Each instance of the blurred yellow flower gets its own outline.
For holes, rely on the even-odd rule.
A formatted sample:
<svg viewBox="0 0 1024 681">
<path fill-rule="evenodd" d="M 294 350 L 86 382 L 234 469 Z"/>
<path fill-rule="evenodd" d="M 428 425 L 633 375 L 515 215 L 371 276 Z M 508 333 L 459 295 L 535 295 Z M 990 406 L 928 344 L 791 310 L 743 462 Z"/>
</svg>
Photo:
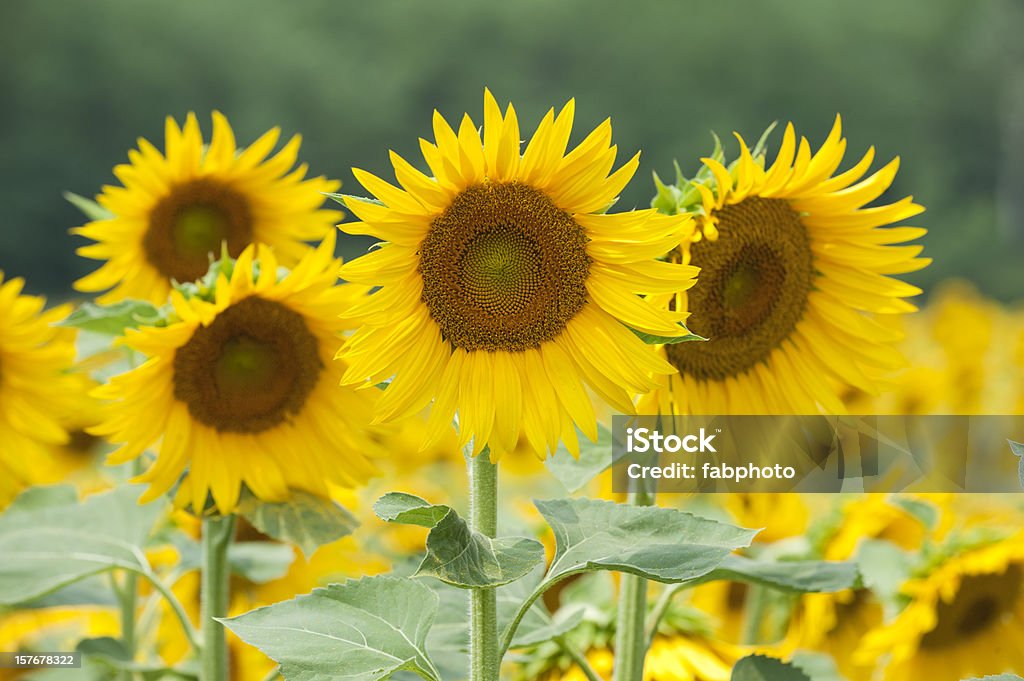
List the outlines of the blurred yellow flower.
<svg viewBox="0 0 1024 681">
<path fill-rule="evenodd" d="M 655 637 L 648 652 L 643 673 L 643 681 L 729 681 L 734 663 L 742 656 L 739 648 L 699 636 L 679 635 Z M 614 664 L 614 654 L 610 649 L 598 648 L 586 653 L 587 661 L 602 678 L 611 678 Z M 587 678 L 579 667 L 574 665 L 563 669 L 552 669 L 537 677 L 536 681 L 586 681 Z"/>
<path fill-rule="evenodd" d="M 205 146 L 195 115 L 190 113 L 181 129 L 171 117 L 166 118 L 164 154 L 143 138 L 138 139 L 138 150 L 129 151 L 129 163 L 115 166 L 114 173 L 124 186 L 105 186 L 96 201 L 112 215 L 108 218 L 95 220 L 71 231 L 98 242 L 77 249 L 81 256 L 106 262 L 95 272 L 75 282 L 77 290 L 91 292 L 113 289 L 98 298 L 104 304 L 127 298 L 145 299 L 158 304 L 165 302 L 173 280 L 192 281 L 207 273 L 211 254 L 219 255 L 223 244 L 234 258 L 253 242 L 273 246 L 283 264 L 293 265 L 309 248 L 301 242 L 322 239 L 342 217 L 341 212 L 321 209 L 325 192 L 337 191 L 341 183 L 320 177 L 304 180 L 306 164 L 294 167 L 302 137 L 296 135 L 274 156 L 267 158 L 280 137 L 280 128 L 271 129 L 247 148 L 239 149 L 226 117 L 214 111 L 212 140 Z"/>
<path fill-rule="evenodd" d="M 71 329 L 54 327 L 71 310 L 67 305 L 44 311 L 45 298 L 21 294 L 25 281 L 19 278 L 6 280 L 0 271 L 0 509 L 4 508 L 26 486 L 46 481 L 51 474 L 51 447 L 68 444 L 69 438 L 57 415 L 73 408 L 77 385 L 70 371 L 75 359 L 75 332 Z"/>
<path fill-rule="evenodd" d="M 604 214 L 637 169 L 637 156 L 609 175 L 616 156 L 608 120 L 566 154 L 575 107 L 571 100 L 557 116 L 550 109 L 522 154 L 517 114 L 510 105 L 503 116 L 491 93 L 485 91 L 483 136 L 467 114 L 455 132 L 438 112 L 433 116 L 435 143 L 421 141 L 421 149 L 433 176 L 426 176 L 393 152 L 391 158 L 401 189 L 357 168 L 356 177 L 381 203 L 349 199 L 346 204 L 362 222 L 341 225 L 348 233 L 373 235 L 386 243 L 343 267 L 342 278 L 380 289 L 351 311 L 363 324 L 341 353 L 350 364 L 345 383 L 381 382 L 393 378 L 376 408 L 379 421 L 414 415 L 432 403 L 428 439 L 443 433 L 458 413 L 461 445 L 473 441 L 476 454 L 488 445 L 494 460 L 516 449 L 522 431 L 534 452 L 552 452 L 562 440 L 571 451 L 578 450 L 576 427 L 596 440 L 596 416 L 585 386 L 621 411 L 632 412 L 631 394 L 648 390 L 673 369 L 627 327 L 661 336 L 683 336 L 684 310 L 659 310 L 636 294 L 689 288 L 696 270 L 656 260 L 690 235 L 690 217 L 660 215 L 651 210 Z"/>
<path fill-rule="evenodd" d="M 1024 630 L 1024 532 L 1006 539 L 963 552 L 950 558 L 926 575 L 913 579 L 904 585 L 903 592 L 910 602 L 892 621 L 878 627 L 865 636 L 856 654 L 861 663 L 882 659 L 885 663 L 884 680 L 903 681 L 907 679 L 963 679 L 1024 670 L 1024 648 L 1021 644 Z"/>
</svg>

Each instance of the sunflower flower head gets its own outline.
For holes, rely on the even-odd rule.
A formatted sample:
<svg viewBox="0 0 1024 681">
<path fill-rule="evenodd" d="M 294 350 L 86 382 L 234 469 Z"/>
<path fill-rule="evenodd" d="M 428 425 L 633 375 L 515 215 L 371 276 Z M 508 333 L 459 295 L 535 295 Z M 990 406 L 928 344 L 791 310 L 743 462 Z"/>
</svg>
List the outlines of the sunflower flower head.
<svg viewBox="0 0 1024 681">
<path fill-rule="evenodd" d="M 330 486 L 353 487 L 377 472 L 370 457 L 380 450 L 366 433 L 375 392 L 337 388 L 345 365 L 331 360 L 345 323 L 336 316 L 354 294 L 349 287 L 336 285 L 335 237 L 332 232 L 316 250 L 308 252 L 291 271 L 280 270 L 274 252 L 267 246 L 248 247 L 230 264 L 216 263 L 215 285 L 184 286 L 171 292 L 167 324 L 127 331 L 122 343 L 148 358 L 140 367 L 115 377 L 94 392 L 108 402 L 102 423 L 90 430 L 121 446 L 108 459 L 112 464 L 130 460 L 155 446 L 158 458 L 138 479 L 151 485 L 142 500 L 152 500 L 180 481 L 175 504 L 201 512 L 210 494 L 219 512 L 228 513 L 235 508 L 243 485 L 261 500 L 283 501 L 292 487 L 327 497 Z"/>
<path fill-rule="evenodd" d="M 966 548 L 906 583 L 902 589 L 908 604 L 893 620 L 881 625 L 864 637 L 855 657 L 863 661 L 881 659 L 886 661 L 884 680 L 931 678 L 971 678 L 1024 669 L 1024 649 L 1020 644 L 1020 633 L 1024 625 L 1024 532 Z"/>
<path fill-rule="evenodd" d="M 639 295 L 688 288 L 693 282 L 694 268 L 657 260 L 691 235 L 689 216 L 664 216 L 652 210 L 605 214 L 638 166 L 636 155 L 613 173 L 617 149 L 611 143 L 611 124 L 607 120 L 567 153 L 575 103 L 547 113 L 523 151 L 517 114 L 511 104 L 503 114 L 490 92 L 485 92 L 483 136 L 468 114 L 454 130 L 437 111 L 433 117 L 435 142 L 419 141 L 429 176 L 392 152 L 391 159 L 400 188 L 356 168 L 355 176 L 379 201 L 348 199 L 345 203 L 362 222 L 341 225 L 349 233 L 374 235 L 385 243 L 343 268 L 343 279 L 380 288 L 350 312 L 361 325 L 340 354 L 351 363 L 343 381 L 353 384 L 390 382 L 378 404 L 377 419 L 384 421 L 414 414 L 432 404 L 427 441 L 444 432 L 457 414 L 461 444 L 472 440 L 476 454 L 488 445 L 493 460 L 516 448 L 521 428 L 532 450 L 543 455 L 564 441 L 571 451 L 577 448 L 576 428 L 596 439 L 596 418 L 588 389 L 621 412 L 633 412 L 632 395 L 650 390 L 673 367 L 658 357 L 633 331 L 673 338 L 687 335 L 684 309 L 660 310 Z"/>
<path fill-rule="evenodd" d="M 46 300 L 40 297 L 23 294 L 24 281 L 19 278 L 6 280 L 0 271 L 0 509 L 4 508 L 23 487 L 44 482 L 50 473 L 52 448 L 68 444 L 69 436 L 57 415 L 73 409 L 79 385 L 70 371 L 75 359 L 75 331 L 54 326 L 66 317 L 71 308 L 64 306 L 44 310 Z"/>
<path fill-rule="evenodd" d="M 654 205 L 669 213 L 692 209 L 698 216 L 693 239 L 676 254 L 679 261 L 702 268 L 698 286 L 661 298 L 664 305 L 691 311 L 690 327 L 710 342 L 669 345 L 665 349 L 668 360 L 678 371 L 669 390 L 657 393 L 654 406 L 662 413 L 732 413 L 737 414 L 844 413 L 839 390 L 847 385 L 874 395 L 879 391 L 876 377 L 904 366 L 903 356 L 894 345 L 900 333 L 875 321 L 873 315 L 910 313 L 915 307 L 905 300 L 921 291 L 893 276 L 925 268 L 931 260 L 919 257 L 922 246 L 905 244 L 925 234 L 921 227 L 891 226 L 924 210 L 909 197 L 887 204 L 875 203 L 895 180 L 899 158 L 865 177 L 874 159 L 873 147 L 850 169 L 837 173 L 847 147 L 838 116 L 830 134 L 817 151 L 788 124 L 774 162 L 769 166 L 758 144 L 752 152 L 739 134 L 740 157 L 728 166 L 720 153 L 702 160 L 704 167 L 696 177 L 671 188 L 660 183 Z"/>
<path fill-rule="evenodd" d="M 105 186 L 96 201 L 105 214 L 72 232 L 97 242 L 77 249 L 81 256 L 105 262 L 98 270 L 76 282 L 75 289 L 87 292 L 108 291 L 98 298 L 102 304 L 132 298 L 163 304 L 174 282 L 190 282 L 206 273 L 212 257 L 225 245 L 230 255 L 237 258 L 248 245 L 261 242 L 272 247 L 283 264 L 292 265 L 309 249 L 303 242 L 322 239 L 342 217 L 339 211 L 322 210 L 323 192 L 334 192 L 341 184 L 323 177 L 305 179 L 306 164 L 294 167 L 301 142 L 299 134 L 291 138 L 279 152 L 269 157 L 281 134 L 277 127 L 267 132 L 247 148 L 239 148 L 226 117 L 214 111 L 212 140 L 206 147 L 195 115 L 190 113 L 181 127 L 169 116 L 166 121 L 163 153 L 145 139 L 138 139 L 138 149 L 129 151 L 129 163 L 116 166 L 113 171 L 123 186 Z"/>
</svg>

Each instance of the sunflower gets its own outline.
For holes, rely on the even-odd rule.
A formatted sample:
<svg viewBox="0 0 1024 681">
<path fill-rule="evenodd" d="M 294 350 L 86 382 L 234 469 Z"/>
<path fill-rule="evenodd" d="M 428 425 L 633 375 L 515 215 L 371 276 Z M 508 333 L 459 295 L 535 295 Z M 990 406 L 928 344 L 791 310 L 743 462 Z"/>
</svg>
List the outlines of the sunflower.
<svg viewBox="0 0 1024 681">
<path fill-rule="evenodd" d="M 801 649 L 825 652 L 835 660 L 844 677 L 853 681 L 869 681 L 875 667 L 872 661 L 854 661 L 853 654 L 863 636 L 883 622 L 883 606 L 868 588 L 858 588 L 832 593 L 812 593 L 802 595 L 797 603 L 785 638 L 776 649 L 786 658 Z M 886 495 L 869 493 L 842 506 L 836 524 L 824 531 L 817 547 L 818 557 L 831 561 L 847 561 L 855 559 L 861 543 L 871 539 L 885 540 L 907 551 L 918 551 L 927 539 L 937 537 L 946 524 L 940 521 L 931 530 L 919 519 Z M 936 496 L 927 498 L 945 507 L 947 499 Z M 948 519 L 949 515 L 936 507 L 935 511 Z M 918 498 L 915 503 L 927 504 L 924 498 Z"/>
<path fill-rule="evenodd" d="M 877 392 L 875 374 L 903 366 L 903 357 L 893 345 L 900 335 L 871 319 L 873 314 L 902 314 L 916 309 L 904 299 L 921 293 L 919 289 L 891 276 L 921 269 L 931 261 L 920 257 L 921 245 L 899 245 L 924 235 L 924 228 L 885 226 L 919 214 L 923 209 L 908 197 L 891 204 L 872 205 L 893 183 L 898 167 L 898 158 L 862 180 L 874 158 L 873 147 L 852 169 L 836 174 L 846 148 L 839 117 L 821 148 L 813 154 L 805 137 L 797 142 L 792 124 L 787 126 L 778 155 L 767 170 L 760 154 L 755 157 L 737 134 L 742 154 L 731 170 L 714 158 L 704 158 L 704 178 L 688 184 L 689 195 L 697 197 L 698 230 L 677 256 L 681 262 L 701 267 L 701 279 L 691 292 L 679 292 L 664 302 L 670 307 L 691 311 L 690 328 L 711 341 L 665 346 L 668 361 L 679 371 L 670 380 L 670 389 L 652 394 L 640 411 L 656 409 L 661 413 L 731 413 L 736 414 L 843 413 L 838 386 L 853 386 L 873 394 Z"/>
<path fill-rule="evenodd" d="M 10 652 L 42 652 L 58 650 L 73 650 L 78 642 L 86 638 L 115 637 L 120 634 L 120 623 L 118 613 L 112 608 L 96 606 L 56 606 L 20 610 L 0 613 L 0 649 Z M 11 681 L 28 677 L 31 672 L 0 667 L 0 681 Z"/>
<path fill-rule="evenodd" d="M 68 315 L 69 307 L 63 306 L 44 311 L 45 298 L 21 294 L 25 282 L 19 278 L 6 280 L 0 271 L 0 509 L 5 508 L 23 487 L 43 481 L 50 464 L 49 448 L 67 443 L 70 437 L 54 414 L 71 408 L 77 386 L 69 371 L 75 361 L 74 330 L 53 326 Z"/>
<path fill-rule="evenodd" d="M 181 129 L 170 116 L 165 123 L 165 150 L 163 154 L 145 139 L 138 139 L 138 150 L 129 151 L 129 163 L 115 166 L 114 173 L 124 186 L 105 186 L 96 201 L 110 214 L 71 231 L 98 242 L 77 249 L 86 258 L 106 261 L 98 270 L 74 283 L 77 290 L 88 292 L 110 290 L 97 299 L 104 304 L 127 298 L 145 299 L 161 305 L 166 299 L 173 280 L 184 282 L 196 280 L 208 271 L 211 253 L 220 253 L 223 243 L 233 258 L 254 242 L 272 246 L 284 264 L 292 265 L 309 249 L 302 241 L 319 240 L 341 219 L 341 212 L 319 209 L 324 202 L 323 192 L 335 191 L 341 183 L 321 177 L 304 180 L 306 164 L 293 168 L 302 138 L 297 134 L 274 156 L 267 158 L 280 137 L 279 127 L 268 131 L 247 148 L 237 149 L 232 129 L 224 115 L 214 111 L 212 140 L 206 148 L 195 115 L 190 113 Z"/>
<path fill-rule="evenodd" d="M 1024 629 L 1024 532 L 1005 539 L 964 552 L 949 559 L 926 575 L 910 580 L 902 590 L 910 602 L 893 621 L 870 632 L 863 640 L 856 657 L 864 660 L 887 659 L 884 678 L 888 680 L 918 679 L 953 680 L 1024 670 L 1024 649 L 1021 645 L 1021 633 Z"/>
<path fill-rule="evenodd" d="M 646 657 L 642 681 L 728 681 L 731 677 L 731 671 L 735 663 L 742 655 L 739 648 L 699 636 L 679 634 L 675 635 L 659 635 L 654 638 Z M 614 666 L 614 653 L 606 648 L 596 648 L 586 653 L 587 660 L 601 678 L 611 678 Z M 535 678 L 539 681 L 587 681 L 584 672 L 577 666 L 566 665 L 551 669 Z"/>
<path fill-rule="evenodd" d="M 462 444 L 472 439 L 475 454 L 489 444 L 492 460 L 516 448 L 521 428 L 534 451 L 551 452 L 562 439 L 572 451 L 579 447 L 574 425 L 596 440 L 596 415 L 583 383 L 621 412 L 634 412 L 630 394 L 646 392 L 673 369 L 638 337 L 634 331 L 674 338 L 686 335 L 683 310 L 660 310 L 637 294 L 689 288 L 696 270 L 656 260 L 690 235 L 691 222 L 688 216 L 663 216 L 652 210 L 604 214 L 638 167 L 638 155 L 612 173 L 617 147 L 610 146 L 611 124 L 607 119 L 569 153 L 565 153 L 575 112 L 572 100 L 556 116 L 553 109 L 546 114 L 522 154 L 516 110 L 510 104 L 503 116 L 492 94 L 485 90 L 483 138 L 467 114 L 455 132 L 437 111 L 433 119 L 435 143 L 421 140 L 421 149 L 433 176 L 425 175 L 394 153 L 390 155 L 401 189 L 357 168 L 353 174 L 380 202 L 348 199 L 345 203 L 362 222 L 341 225 L 346 232 L 373 235 L 386 243 L 344 266 L 342 278 L 381 288 L 351 312 L 363 323 L 341 353 L 352 364 L 343 379 L 347 384 L 392 380 L 378 404 L 377 419 L 388 420 L 416 413 L 433 401 L 428 439 L 445 430 L 457 412 Z"/>
<path fill-rule="evenodd" d="M 282 277 L 272 250 L 263 246 L 245 248 L 229 276 L 221 272 L 210 300 L 173 291 L 171 297 L 176 320 L 166 326 L 129 330 L 122 343 L 148 357 L 140 367 L 115 377 L 96 391 L 98 397 L 110 401 L 102 423 L 90 431 L 122 446 L 110 455 L 110 463 L 121 463 L 139 456 L 149 447 L 159 443 L 159 454 L 154 464 L 137 479 L 151 485 L 141 500 L 150 501 L 171 488 L 187 469 L 187 478 L 178 489 L 175 504 L 202 511 L 209 491 L 222 514 L 234 510 L 243 483 L 261 500 L 285 500 L 291 487 L 328 497 L 330 485 L 353 486 L 377 472 L 369 457 L 379 450 L 366 434 L 375 391 L 356 392 L 337 388 L 344 366 L 331 358 L 346 324 L 336 316 L 351 297 L 348 287 L 335 286 L 338 262 L 333 257 L 335 241 L 333 233 Z"/>
</svg>

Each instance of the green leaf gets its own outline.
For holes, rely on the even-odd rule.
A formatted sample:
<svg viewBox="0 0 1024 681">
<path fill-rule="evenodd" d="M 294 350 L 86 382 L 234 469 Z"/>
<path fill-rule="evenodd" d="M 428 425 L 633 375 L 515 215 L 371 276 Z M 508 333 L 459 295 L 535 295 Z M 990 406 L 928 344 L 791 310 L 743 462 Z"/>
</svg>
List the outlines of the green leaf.
<svg viewBox="0 0 1024 681">
<path fill-rule="evenodd" d="M 523 537 L 507 537 L 491 538 L 472 530 L 453 508 L 442 505 L 432 505 L 419 497 L 403 493 L 388 493 L 374 505 L 375 513 L 385 521 L 416 525 L 431 528 L 426 541 L 427 553 L 415 574 L 436 577 L 447 584 L 465 588 L 501 586 L 522 578 L 544 560 L 544 546 L 535 540 Z"/>
<path fill-rule="evenodd" d="M 428 528 L 432 528 L 452 510 L 447 505 L 434 505 L 414 495 L 401 492 L 390 492 L 379 498 L 372 508 L 376 515 L 384 521 L 415 525 Z"/>
<path fill-rule="evenodd" d="M 566 634 L 574 629 L 583 622 L 588 608 L 583 604 L 575 604 L 559 608 L 554 615 L 543 614 L 541 622 L 538 626 L 530 626 L 530 620 L 525 618 L 516 631 L 511 647 L 515 648 L 532 646 L 549 641 Z"/>
<path fill-rule="evenodd" d="M 428 533 L 426 545 L 427 553 L 415 574 L 433 576 L 450 585 L 468 588 L 493 587 L 507 584 L 523 577 L 544 560 L 545 554 L 543 545 L 538 541 L 523 537 L 507 537 L 491 538 L 470 529 L 465 520 L 452 510 Z"/>
<path fill-rule="evenodd" d="M 426 650 L 426 638 L 438 611 L 439 599 L 435 592 L 418 580 L 385 576 L 376 576 L 316 589 L 310 594 L 221 621 L 245 642 L 258 648 L 281 665 L 282 675 L 290 681 L 323 681 L 343 678 L 347 681 L 376 681 L 384 679 L 401 670 L 413 671 L 428 680 L 439 681 L 439 675 Z"/>
<path fill-rule="evenodd" d="M 120 640 L 109 637 L 101 637 L 81 640 L 75 649 L 83 654 L 83 663 L 87 661 L 91 667 L 105 667 L 116 672 L 131 671 L 134 678 L 152 679 L 157 681 L 167 679 L 196 678 L 193 674 L 171 668 L 163 664 L 143 663 L 134 661 L 130 652 L 125 649 L 124 645 Z"/>
<path fill-rule="evenodd" d="M 727 580 L 748 582 L 791 593 L 833 593 L 853 587 L 857 584 L 859 576 L 857 566 L 851 562 L 809 561 L 760 561 L 734 555 L 728 555 L 719 566 L 698 581 L 703 582 L 718 580 Z"/>
<path fill-rule="evenodd" d="M 29 487 L 23 491 L 13 500 L 4 513 L 10 515 L 25 512 L 29 512 L 49 507 L 70 505 L 77 503 L 78 497 L 76 489 L 70 485 L 54 485 L 48 486 Z"/>
<path fill-rule="evenodd" d="M 710 520 L 672 509 L 636 506 L 589 499 L 559 499 L 547 501 L 535 501 L 535 505 L 553 529 L 556 545 L 555 557 L 545 579 L 549 582 L 571 574 L 593 570 L 618 570 L 661 582 L 676 582 L 693 580 L 710 573 L 734 550 L 748 546 L 757 532 Z"/>
<path fill-rule="evenodd" d="M 541 599 L 536 600 L 518 623 L 510 648 L 519 648 L 533 646 L 566 634 L 582 622 L 590 609 L 594 608 L 595 604 L 588 602 L 569 602 L 564 599 L 567 590 L 562 593 L 562 606 L 553 617 Z M 520 607 L 543 580 L 545 570 L 543 565 L 539 565 L 528 576 L 497 590 L 498 631 L 503 634 L 511 623 Z M 608 594 L 614 590 L 614 585 L 604 584 Z M 574 586 L 583 580 L 578 580 L 569 586 Z"/>
<path fill-rule="evenodd" d="M 892 503 L 908 513 L 922 523 L 929 530 L 934 528 L 939 518 L 938 510 L 933 504 L 917 499 L 898 497 L 890 501 Z"/>
<path fill-rule="evenodd" d="M 827 654 L 802 651 L 794 654 L 790 664 L 800 669 L 813 681 L 846 681 L 839 671 L 833 658 Z"/>
<path fill-rule="evenodd" d="M 243 494 L 237 512 L 262 533 L 274 539 L 298 546 L 308 558 L 320 545 L 335 541 L 353 532 L 359 523 L 352 514 L 335 502 L 303 491 L 293 490 L 289 499 L 280 503 L 263 502 L 246 490 Z"/>
<path fill-rule="evenodd" d="M 795 666 L 785 663 L 780 660 L 760 655 L 752 655 L 738 661 L 732 672 L 731 681 L 812 681 L 808 675 Z"/>
<path fill-rule="evenodd" d="M 430 580 L 426 583 L 439 596 L 440 604 L 437 615 L 427 637 L 427 648 L 442 679 L 464 679 L 468 663 L 469 636 L 467 618 L 469 603 L 469 596 L 466 590 L 435 580 Z"/>
<path fill-rule="evenodd" d="M 147 325 L 156 325 L 162 321 L 163 317 L 159 309 L 150 302 L 130 299 L 104 306 L 87 302 L 82 304 L 60 323 L 61 326 L 73 327 L 94 333 L 113 336 L 122 335 L 126 329 Z"/>
<path fill-rule="evenodd" d="M 865 586 L 873 591 L 883 603 L 894 603 L 900 594 L 902 586 L 912 575 L 914 563 L 910 555 L 889 541 L 866 539 L 859 546 L 856 558 Z"/>
<path fill-rule="evenodd" d="M 135 485 L 124 485 L 110 492 L 91 496 L 81 503 L 71 503 L 23 510 L 0 517 L 0 605 L 14 604 L 40 597 L 92 575 L 118 568 L 140 571 L 149 569 L 142 549 L 162 508 L 162 504 L 154 503 L 140 506 L 137 502 L 143 488 Z"/>
<path fill-rule="evenodd" d="M 114 214 L 107 210 L 93 200 L 66 190 L 63 194 L 63 198 L 80 210 L 89 220 L 104 220 L 114 218 Z"/>
<path fill-rule="evenodd" d="M 257 541 L 233 543 L 229 548 L 228 560 L 232 573 L 242 577 L 253 583 L 262 584 L 285 576 L 294 561 L 295 555 L 290 545 Z"/>
<path fill-rule="evenodd" d="M 549 472 L 571 493 L 575 493 L 585 486 L 594 478 L 609 468 L 612 463 L 612 432 L 599 424 L 597 442 L 592 442 L 586 437 L 579 438 L 580 452 L 577 460 L 564 446 L 560 446 L 553 456 L 546 459 L 545 464 Z"/>
<path fill-rule="evenodd" d="M 707 341 L 708 339 L 693 333 L 688 333 L 685 335 L 672 337 L 666 336 L 660 336 L 639 331 L 628 326 L 631 331 L 645 343 L 651 345 L 671 345 L 686 342 L 703 341 Z"/>
<path fill-rule="evenodd" d="M 1024 444 L 1013 441 L 1008 441 L 1012 452 L 1020 459 L 1018 465 L 1018 473 L 1020 486 L 1024 489 Z"/>
</svg>

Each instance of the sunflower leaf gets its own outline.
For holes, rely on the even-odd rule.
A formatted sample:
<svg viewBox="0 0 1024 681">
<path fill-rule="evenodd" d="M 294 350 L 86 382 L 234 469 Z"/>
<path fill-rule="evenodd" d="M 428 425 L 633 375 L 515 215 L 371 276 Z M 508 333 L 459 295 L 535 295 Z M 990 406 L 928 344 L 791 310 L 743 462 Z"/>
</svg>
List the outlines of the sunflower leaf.
<svg viewBox="0 0 1024 681">
<path fill-rule="evenodd" d="M 449 585 L 466 588 L 500 586 L 518 580 L 533 570 L 544 558 L 543 544 L 524 537 L 507 537 L 491 538 L 471 529 L 464 519 L 452 508 L 442 505 L 432 505 L 416 496 L 403 493 L 388 493 L 373 506 L 377 515 L 385 521 L 431 528 L 426 541 L 427 553 L 415 574 L 435 577 Z"/>
<path fill-rule="evenodd" d="M 760 655 L 752 655 L 739 660 L 733 669 L 730 681 L 811 681 L 810 677 L 798 667 L 788 664 L 777 659 Z"/>
<path fill-rule="evenodd" d="M 674 509 L 636 506 L 582 498 L 533 502 L 553 530 L 556 544 L 555 555 L 545 580 L 549 583 L 570 575 L 595 570 L 615 570 L 666 583 L 689 581 L 705 576 L 717 568 L 733 550 L 749 546 L 757 532 L 702 518 Z"/>
<path fill-rule="evenodd" d="M 859 574 L 856 564 L 851 562 L 811 561 L 762 561 L 729 554 L 720 565 L 697 581 L 702 582 L 725 580 L 746 582 L 768 587 L 772 589 L 793 593 L 833 593 L 854 587 L 859 582 Z"/>
<path fill-rule="evenodd" d="M 579 458 L 574 457 L 564 446 L 560 446 L 554 455 L 545 460 L 545 465 L 548 471 L 571 493 L 577 492 L 594 478 L 609 468 L 612 464 L 611 431 L 598 424 L 598 442 L 592 442 L 586 437 L 579 438 Z"/>
<path fill-rule="evenodd" d="M 158 502 L 139 506 L 138 501 L 142 488 L 135 485 L 124 485 L 106 493 L 94 495 L 79 503 L 66 498 L 63 503 L 40 506 L 20 504 L 20 510 L 0 516 L 0 605 L 15 604 L 35 599 L 91 576 L 119 568 L 139 572 L 147 571 L 149 567 L 142 550 L 162 509 Z"/>
<path fill-rule="evenodd" d="M 1010 440 L 1008 440 L 1012 453 L 1020 459 L 1018 466 L 1018 474 L 1021 487 L 1024 488 L 1024 443 L 1021 443 Z"/>
<path fill-rule="evenodd" d="M 236 542 L 229 547 L 228 561 L 232 573 L 256 584 L 263 584 L 285 576 L 295 559 L 295 555 L 291 546 L 272 542 L 260 541 Z"/>
<path fill-rule="evenodd" d="M 426 649 L 427 636 L 438 612 L 439 598 L 433 590 L 417 580 L 387 576 L 376 576 L 316 589 L 310 594 L 221 621 L 245 642 L 256 647 L 280 664 L 282 676 L 292 681 L 314 681 L 337 678 L 342 670 L 347 681 L 380 681 L 400 671 L 409 671 L 431 681 L 439 681 L 440 676 Z"/>
<path fill-rule="evenodd" d="M 165 319 L 161 310 L 147 301 L 127 299 L 110 305 L 103 306 L 88 302 L 82 304 L 58 325 L 76 328 L 93 333 L 114 336 L 122 335 L 126 329 L 157 325 Z"/>
<path fill-rule="evenodd" d="M 63 194 L 63 198 L 80 210 L 89 220 L 104 220 L 114 218 L 114 214 L 103 207 L 93 200 L 66 190 Z"/>
<path fill-rule="evenodd" d="M 835 661 L 831 656 L 827 654 L 802 651 L 794 654 L 790 664 L 804 672 L 813 681 L 846 681 L 839 671 Z"/>
<path fill-rule="evenodd" d="M 402 524 L 410 524 L 433 529 L 452 509 L 447 505 L 434 505 L 414 495 L 401 492 L 389 492 L 376 501 L 373 508 L 376 515 L 384 521 Z"/>
<path fill-rule="evenodd" d="M 666 336 L 660 336 L 647 333 L 628 327 L 631 331 L 645 343 L 649 345 L 667 345 L 696 341 L 707 341 L 708 339 L 693 333 L 687 333 L 686 335 L 674 337 Z"/>
<path fill-rule="evenodd" d="M 320 545 L 335 541 L 353 532 L 358 525 L 356 518 L 348 511 L 332 500 L 297 490 L 292 490 L 290 498 L 284 502 L 276 503 L 262 501 L 246 489 L 240 500 L 237 512 L 261 532 L 277 540 L 298 546 L 308 558 Z"/>
</svg>

